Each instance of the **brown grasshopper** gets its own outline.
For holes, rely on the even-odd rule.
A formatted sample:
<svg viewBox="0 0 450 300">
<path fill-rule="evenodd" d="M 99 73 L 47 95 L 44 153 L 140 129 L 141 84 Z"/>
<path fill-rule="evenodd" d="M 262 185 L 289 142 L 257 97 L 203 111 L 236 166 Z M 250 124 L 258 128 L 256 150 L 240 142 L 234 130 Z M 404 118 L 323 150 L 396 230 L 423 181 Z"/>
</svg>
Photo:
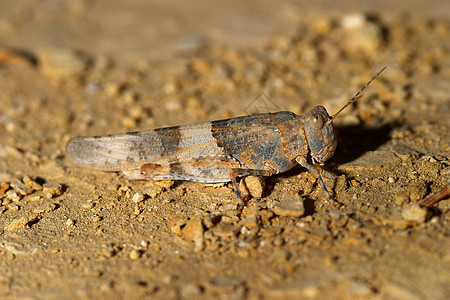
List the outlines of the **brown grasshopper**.
<svg viewBox="0 0 450 300">
<path fill-rule="evenodd" d="M 74 164 L 96 170 L 120 172 L 123 177 L 130 179 L 159 180 L 184 180 L 208 183 L 231 182 L 238 198 L 242 200 L 236 178 L 250 175 L 261 176 L 269 176 L 284 172 L 299 164 L 316 175 L 330 203 L 337 204 L 332 199 L 317 169 L 306 160 L 309 153 L 313 163 L 324 164 L 335 152 L 337 141 L 332 122 L 341 111 L 360 98 L 362 93 L 386 68 L 385 66 L 368 82 L 334 115 L 330 116 L 323 106 L 317 106 L 304 115 L 299 115 L 286 111 L 256 114 L 204 123 L 171 127 L 99 137 L 86 137 L 72 139 L 67 146 L 67 156 Z"/>
</svg>

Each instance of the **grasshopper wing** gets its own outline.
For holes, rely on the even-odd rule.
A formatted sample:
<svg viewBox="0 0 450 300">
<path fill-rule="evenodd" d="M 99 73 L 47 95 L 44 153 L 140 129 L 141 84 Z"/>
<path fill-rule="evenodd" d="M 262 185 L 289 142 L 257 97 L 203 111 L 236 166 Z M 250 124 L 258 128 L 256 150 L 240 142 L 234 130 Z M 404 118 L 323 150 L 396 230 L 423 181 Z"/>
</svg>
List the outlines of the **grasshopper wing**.
<svg viewBox="0 0 450 300">
<path fill-rule="evenodd" d="M 98 137 L 86 137 L 72 139 L 67 146 L 67 157 L 75 164 L 87 168 L 105 171 L 117 171 L 138 169 L 141 165 L 155 163 L 160 164 L 181 163 L 195 159 L 203 159 L 224 157 L 226 159 L 234 158 L 254 149 L 263 148 L 268 142 L 279 140 L 279 133 L 275 125 L 269 121 L 266 114 L 256 114 L 248 116 L 196 124 L 170 127 L 144 131 Z"/>
</svg>

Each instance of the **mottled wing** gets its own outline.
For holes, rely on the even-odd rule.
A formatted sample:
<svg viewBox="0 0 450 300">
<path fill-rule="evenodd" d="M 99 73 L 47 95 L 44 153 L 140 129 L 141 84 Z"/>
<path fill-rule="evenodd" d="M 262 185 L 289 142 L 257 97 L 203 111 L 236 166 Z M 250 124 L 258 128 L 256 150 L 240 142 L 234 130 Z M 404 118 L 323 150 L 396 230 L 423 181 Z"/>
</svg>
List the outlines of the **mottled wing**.
<svg viewBox="0 0 450 300">
<path fill-rule="evenodd" d="M 248 116 L 197 124 L 171 127 L 145 131 L 99 137 L 89 137 L 72 139 L 67 146 L 67 156 L 75 164 L 89 168 L 106 171 L 119 171 L 136 169 L 145 164 L 152 164 L 167 165 L 175 163 L 180 163 L 211 158 L 228 160 L 238 158 L 243 154 L 252 151 L 259 151 L 267 145 L 278 148 L 278 142 L 274 146 L 274 141 L 281 141 L 280 136 L 276 126 L 267 118 L 267 114 L 257 114 Z"/>
</svg>

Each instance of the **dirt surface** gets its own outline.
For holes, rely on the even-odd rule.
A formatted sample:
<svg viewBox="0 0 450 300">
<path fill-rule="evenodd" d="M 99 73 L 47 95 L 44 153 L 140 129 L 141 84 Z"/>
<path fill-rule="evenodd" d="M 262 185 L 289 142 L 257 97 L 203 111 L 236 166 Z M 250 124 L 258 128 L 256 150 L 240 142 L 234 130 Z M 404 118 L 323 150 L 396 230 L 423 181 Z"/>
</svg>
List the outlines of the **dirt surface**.
<svg viewBox="0 0 450 300">
<path fill-rule="evenodd" d="M 0 299 L 118 299 L 159 298 L 284 299 L 289 298 L 450 299 L 450 203 L 447 198 L 429 208 L 418 205 L 428 196 L 440 191 L 450 180 L 450 128 L 450 1 L 348 1 L 344 2 L 220 1 L 0 1 Z M 241 210 L 230 184 L 210 186 L 201 183 L 128 181 L 110 173 L 93 172 L 68 164 L 64 149 L 71 137 L 101 135 L 213 120 L 265 111 L 289 110 L 301 115 L 316 105 L 323 105 L 333 114 L 384 65 L 389 67 L 365 92 L 362 98 L 336 118 L 335 127 L 339 134 L 338 151 L 322 170 L 324 181 L 343 207 L 330 206 L 315 176 L 300 167 L 266 179 L 261 199 L 250 199 Z M 247 186 L 261 189 L 259 181 L 252 178 Z"/>
</svg>

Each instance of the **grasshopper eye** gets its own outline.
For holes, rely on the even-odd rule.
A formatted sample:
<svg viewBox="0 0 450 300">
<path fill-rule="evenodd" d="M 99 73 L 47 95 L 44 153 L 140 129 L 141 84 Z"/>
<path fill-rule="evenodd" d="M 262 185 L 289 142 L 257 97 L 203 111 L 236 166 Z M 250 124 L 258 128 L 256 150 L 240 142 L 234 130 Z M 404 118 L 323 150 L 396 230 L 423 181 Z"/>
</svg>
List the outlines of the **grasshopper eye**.
<svg viewBox="0 0 450 300">
<path fill-rule="evenodd" d="M 309 118 L 311 126 L 315 129 L 319 130 L 323 128 L 325 123 L 325 121 L 322 115 L 320 114 L 315 114 L 311 116 Z"/>
</svg>

